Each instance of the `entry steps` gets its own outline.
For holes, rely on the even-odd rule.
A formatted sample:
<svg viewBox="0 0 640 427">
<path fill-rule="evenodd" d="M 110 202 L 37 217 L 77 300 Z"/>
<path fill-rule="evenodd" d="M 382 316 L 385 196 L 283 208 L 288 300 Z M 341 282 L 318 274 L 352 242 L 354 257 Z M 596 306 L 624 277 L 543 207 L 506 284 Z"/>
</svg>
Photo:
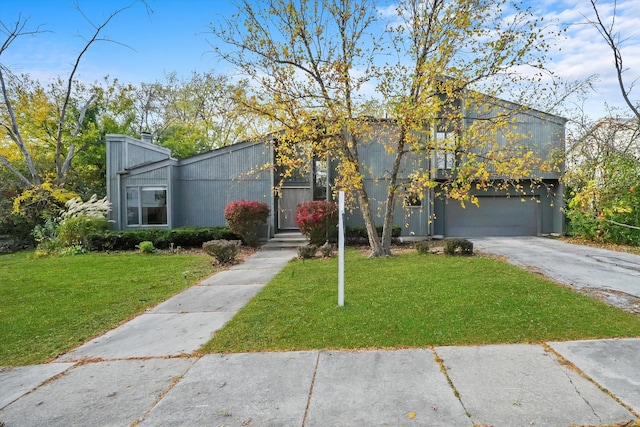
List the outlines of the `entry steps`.
<svg viewBox="0 0 640 427">
<path fill-rule="evenodd" d="M 279 232 L 274 235 L 267 243 L 262 246 L 262 249 L 270 250 L 289 249 L 295 249 L 308 243 L 308 239 L 302 233 L 298 232 Z"/>
</svg>

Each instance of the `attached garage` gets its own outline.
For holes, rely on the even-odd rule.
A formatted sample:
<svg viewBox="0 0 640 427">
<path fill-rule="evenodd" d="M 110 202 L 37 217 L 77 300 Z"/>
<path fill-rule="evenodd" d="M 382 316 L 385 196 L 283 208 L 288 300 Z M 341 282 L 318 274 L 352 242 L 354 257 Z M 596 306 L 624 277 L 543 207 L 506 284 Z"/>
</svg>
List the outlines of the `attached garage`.
<svg viewBox="0 0 640 427">
<path fill-rule="evenodd" d="M 487 196 L 479 198 L 479 206 L 467 202 L 464 209 L 458 202 L 450 201 L 445 205 L 445 235 L 451 237 L 507 236 L 524 236 L 541 234 L 541 225 L 540 204 L 537 199 L 526 198 L 523 202 L 520 197 Z"/>
</svg>

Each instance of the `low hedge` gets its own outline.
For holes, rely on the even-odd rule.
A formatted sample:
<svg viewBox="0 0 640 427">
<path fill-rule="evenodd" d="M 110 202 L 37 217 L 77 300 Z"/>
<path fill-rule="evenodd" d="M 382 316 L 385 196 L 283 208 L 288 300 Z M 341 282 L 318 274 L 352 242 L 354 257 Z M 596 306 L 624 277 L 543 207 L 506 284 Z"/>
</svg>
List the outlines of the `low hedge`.
<svg viewBox="0 0 640 427">
<path fill-rule="evenodd" d="M 226 227 L 187 227 L 170 230 L 162 229 L 127 230 L 125 231 L 109 231 L 88 236 L 88 242 L 91 250 L 134 250 L 139 243 L 143 241 L 147 241 L 152 242 L 155 248 L 162 249 L 170 248 L 173 243 L 173 247 L 192 248 L 201 248 L 203 243 L 208 241 L 221 239 L 232 240 L 239 239 Z"/>
<path fill-rule="evenodd" d="M 367 231 L 365 227 L 346 227 L 345 234 L 345 238 L 347 243 L 357 243 L 361 240 L 367 240 L 368 236 Z M 400 237 L 402 230 L 400 226 L 394 225 L 392 228 L 392 237 L 395 238 Z M 382 236 L 383 226 L 377 226 L 376 228 L 378 236 Z"/>
</svg>

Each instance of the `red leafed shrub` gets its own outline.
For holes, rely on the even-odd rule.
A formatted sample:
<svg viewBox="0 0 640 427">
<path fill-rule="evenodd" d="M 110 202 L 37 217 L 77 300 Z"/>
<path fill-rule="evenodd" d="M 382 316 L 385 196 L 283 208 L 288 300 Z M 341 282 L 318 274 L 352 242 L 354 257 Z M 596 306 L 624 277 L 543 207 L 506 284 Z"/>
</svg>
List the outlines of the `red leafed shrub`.
<svg viewBox="0 0 640 427">
<path fill-rule="evenodd" d="M 310 240 L 310 244 L 315 245 L 321 245 L 335 232 L 335 228 L 338 222 L 338 209 L 335 203 L 320 200 L 318 201 L 312 201 L 301 204 L 297 206 L 296 211 L 295 220 L 301 232 L 307 236 Z"/>
<path fill-rule="evenodd" d="M 249 201 L 242 200 L 229 203 L 225 208 L 224 215 L 227 221 L 229 227 L 233 233 L 241 237 L 247 245 L 254 246 L 257 242 L 257 232 L 260 226 L 266 223 L 269 215 L 269 208 L 267 204 L 259 201 Z"/>
</svg>

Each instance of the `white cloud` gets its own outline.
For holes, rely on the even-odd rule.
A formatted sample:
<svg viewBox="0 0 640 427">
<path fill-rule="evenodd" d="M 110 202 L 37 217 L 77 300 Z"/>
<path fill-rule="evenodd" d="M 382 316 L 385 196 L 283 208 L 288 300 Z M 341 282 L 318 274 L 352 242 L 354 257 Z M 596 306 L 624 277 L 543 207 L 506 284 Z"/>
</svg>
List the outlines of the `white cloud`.
<svg viewBox="0 0 640 427">
<path fill-rule="evenodd" d="M 592 75 L 598 75 L 595 91 L 589 98 L 586 105 L 588 114 L 596 117 L 606 114 L 606 105 L 613 106 L 623 105 L 613 60 L 613 53 L 598 31 L 589 21 L 594 21 L 596 17 L 590 2 L 585 0 L 556 0 L 554 1 L 545 1 L 535 7 L 535 12 L 545 17 L 546 21 L 554 22 L 562 28 L 567 28 L 563 38 L 559 40 L 555 51 L 551 52 L 553 59 L 549 66 L 557 76 L 567 80 L 583 80 Z M 614 0 L 601 0 L 597 2 L 598 11 L 603 22 L 608 25 L 614 22 L 613 32 L 619 34 L 622 41 L 619 45 L 626 70 L 623 75 L 626 83 L 630 84 L 640 76 L 640 56 L 636 54 L 640 49 L 640 2 L 636 0 L 618 0 L 615 19 L 613 22 Z M 640 100 L 640 88 L 631 93 L 633 99 Z"/>
</svg>

